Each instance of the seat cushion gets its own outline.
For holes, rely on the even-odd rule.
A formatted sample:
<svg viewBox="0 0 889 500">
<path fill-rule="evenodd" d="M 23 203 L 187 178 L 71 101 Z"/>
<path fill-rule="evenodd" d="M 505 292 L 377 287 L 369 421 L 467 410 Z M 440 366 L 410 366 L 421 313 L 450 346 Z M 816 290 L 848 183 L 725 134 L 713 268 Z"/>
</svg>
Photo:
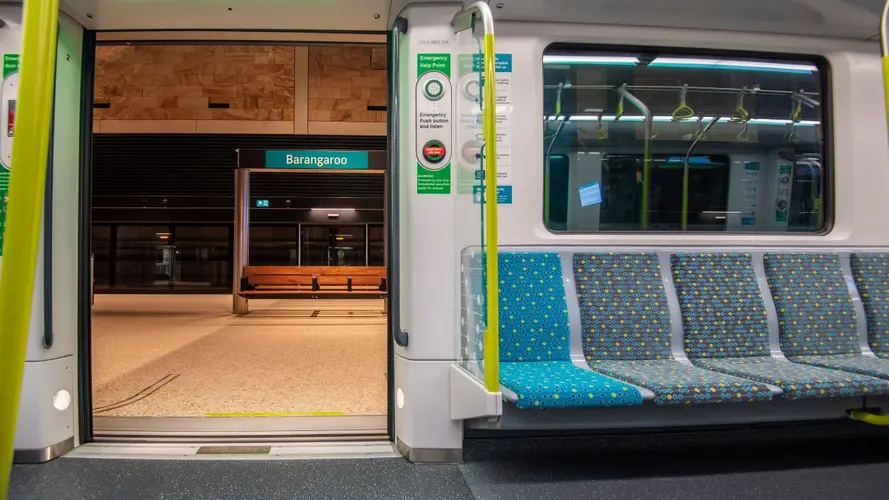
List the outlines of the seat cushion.
<svg viewBox="0 0 889 500">
<path fill-rule="evenodd" d="M 788 359 L 794 362 L 836 370 L 855 373 L 885 379 L 889 379 L 889 360 L 869 357 L 859 354 L 853 354 L 849 355 L 817 356 L 799 356 Z"/>
<path fill-rule="evenodd" d="M 862 303 L 867 321 L 868 343 L 873 352 L 879 356 L 889 358 L 889 254 L 883 253 L 863 254 L 852 254 L 850 261 L 854 278 Z"/>
<path fill-rule="evenodd" d="M 760 291 L 750 253 L 715 253 L 677 254 L 672 256 L 673 274 L 685 328 L 685 350 L 690 358 L 735 358 L 745 356 L 769 356 L 769 334 L 766 309 Z"/>
<path fill-rule="evenodd" d="M 638 360 L 634 361 L 604 361 L 591 364 L 595 370 L 618 379 L 627 381 L 655 392 L 655 404 L 709 404 L 737 402 L 770 401 L 773 396 L 772 391 L 764 384 L 713 371 L 706 370 L 671 360 Z"/>
<path fill-rule="evenodd" d="M 711 370 L 776 385 L 784 391 L 782 397 L 786 399 L 816 399 L 885 394 L 889 393 L 889 382 L 871 377 L 801 364 L 769 357 L 751 357 L 745 358 L 699 359 L 693 362 L 698 366 Z"/>
<path fill-rule="evenodd" d="M 573 262 L 581 320 L 584 353 L 587 360 L 620 360 L 671 359 L 670 347 L 671 331 L 670 314 L 657 255 L 652 253 L 579 253 L 574 255 Z"/>
<path fill-rule="evenodd" d="M 781 350 L 786 357 L 852 354 L 859 352 L 857 323 L 854 307 L 838 256 L 826 253 L 791 253 L 781 254 L 769 253 L 764 256 L 764 266 L 779 320 Z"/>
<path fill-rule="evenodd" d="M 500 348 L 500 362 L 553 361 L 570 361 L 570 328 L 561 261 L 559 253 L 506 252 L 499 254 Z"/>
<path fill-rule="evenodd" d="M 544 408 L 641 405 L 643 400 L 640 391 L 628 383 L 577 367 L 569 361 L 537 361 L 533 362 L 505 362 L 500 364 L 500 384 L 518 395 L 517 408 Z"/>
</svg>

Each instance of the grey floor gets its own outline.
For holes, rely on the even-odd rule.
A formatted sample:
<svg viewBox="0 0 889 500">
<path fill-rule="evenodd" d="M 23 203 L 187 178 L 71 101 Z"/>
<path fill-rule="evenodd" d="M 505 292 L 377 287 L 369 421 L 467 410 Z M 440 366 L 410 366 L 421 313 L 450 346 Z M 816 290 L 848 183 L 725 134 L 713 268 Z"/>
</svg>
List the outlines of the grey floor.
<svg viewBox="0 0 889 500">
<path fill-rule="evenodd" d="M 766 446 L 686 449 L 679 447 L 650 452 L 636 450 L 601 453 L 508 453 L 514 457 L 468 462 L 462 465 L 413 465 L 399 458 L 325 460 L 181 461 L 62 458 L 41 466 L 15 466 L 9 499 L 123 499 L 130 500 L 153 499 L 382 499 L 515 500 L 519 499 L 672 500 L 712 499 L 719 500 L 777 499 L 884 500 L 889 497 L 889 447 L 884 443 L 839 440 L 831 444 L 820 443 L 798 446 Z"/>
</svg>

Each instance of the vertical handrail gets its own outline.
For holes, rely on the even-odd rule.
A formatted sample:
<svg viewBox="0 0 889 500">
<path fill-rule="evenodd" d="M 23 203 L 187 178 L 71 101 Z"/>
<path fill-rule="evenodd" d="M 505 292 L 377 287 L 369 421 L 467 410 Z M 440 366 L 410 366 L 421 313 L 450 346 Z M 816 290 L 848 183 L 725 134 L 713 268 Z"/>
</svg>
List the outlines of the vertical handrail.
<svg viewBox="0 0 889 500">
<path fill-rule="evenodd" d="M 387 263 L 388 281 L 389 321 L 394 341 L 399 347 L 408 347 L 410 334 L 402 329 L 400 319 L 400 197 L 400 149 L 399 108 L 400 60 L 400 35 L 407 30 L 407 19 L 400 17 L 395 20 L 391 31 L 390 48 L 391 67 L 390 71 L 388 112 L 389 140 L 387 154 L 389 161 L 388 195 L 389 199 L 388 216 L 389 221 L 388 250 L 389 254 Z"/>
<path fill-rule="evenodd" d="M 483 87 L 483 138 L 486 152 L 485 185 L 484 201 L 486 209 L 486 236 L 487 250 L 486 254 L 487 314 L 486 332 L 484 338 L 484 385 L 489 392 L 500 392 L 499 371 L 499 288 L 498 255 L 497 168 L 496 133 L 496 84 L 495 41 L 493 15 L 487 3 L 479 1 L 472 4 L 455 14 L 451 23 L 456 33 L 475 26 L 473 20 L 477 17 L 481 18 L 484 33 L 483 54 L 484 82 Z"/>
<path fill-rule="evenodd" d="M 59 0 L 25 1 L 22 28 L 21 77 L 18 98 L 18 112 L 13 143 L 13 150 L 2 271 L 0 275 L 0 316 L 4 324 L 0 334 L 0 494 L 7 495 L 14 449 L 14 441 L 28 339 L 43 208 L 52 111 L 59 8 Z"/>
<path fill-rule="evenodd" d="M 643 160 L 642 191 L 641 210 L 641 230 L 647 230 L 649 221 L 650 187 L 651 165 L 652 161 L 651 154 L 651 144 L 653 133 L 653 123 L 652 114 L 648 106 L 634 95 L 627 90 L 627 84 L 625 83 L 616 88 L 616 92 L 628 101 L 643 114 L 645 123 L 645 130 Z"/>
</svg>

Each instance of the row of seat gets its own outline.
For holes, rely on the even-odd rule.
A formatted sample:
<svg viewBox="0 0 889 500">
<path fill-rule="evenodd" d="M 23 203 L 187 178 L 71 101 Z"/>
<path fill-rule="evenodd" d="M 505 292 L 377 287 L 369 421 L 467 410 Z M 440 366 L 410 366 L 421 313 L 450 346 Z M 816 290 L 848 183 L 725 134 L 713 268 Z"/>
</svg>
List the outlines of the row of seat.
<svg viewBox="0 0 889 500">
<path fill-rule="evenodd" d="M 622 252 L 599 253 L 507 252 L 500 253 L 500 378 L 502 387 L 513 394 L 518 408 L 536 408 L 641 405 L 647 398 L 658 404 L 700 404 L 765 401 L 775 399 L 816 399 L 889 394 L 889 358 L 889 336 L 889 254 L 871 253 L 844 255 L 836 253 L 664 253 Z M 476 321 L 476 332 L 464 329 L 466 356 L 480 358 L 482 321 Z M 469 267 L 467 285 L 472 297 L 485 292 L 479 265 Z M 467 300 L 467 314 L 481 315 L 479 300 Z"/>
</svg>

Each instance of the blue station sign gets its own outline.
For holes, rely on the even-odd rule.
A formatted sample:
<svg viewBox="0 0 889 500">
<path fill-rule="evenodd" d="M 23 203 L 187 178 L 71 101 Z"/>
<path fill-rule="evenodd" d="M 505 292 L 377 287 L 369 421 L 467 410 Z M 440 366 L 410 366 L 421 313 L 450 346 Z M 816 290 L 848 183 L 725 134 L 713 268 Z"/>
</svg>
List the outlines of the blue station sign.
<svg viewBox="0 0 889 500">
<path fill-rule="evenodd" d="M 265 168 L 276 169 L 329 169 L 364 170 L 369 169 L 369 157 L 367 151 L 336 151 L 314 150 L 266 150 L 265 155 Z"/>
</svg>

